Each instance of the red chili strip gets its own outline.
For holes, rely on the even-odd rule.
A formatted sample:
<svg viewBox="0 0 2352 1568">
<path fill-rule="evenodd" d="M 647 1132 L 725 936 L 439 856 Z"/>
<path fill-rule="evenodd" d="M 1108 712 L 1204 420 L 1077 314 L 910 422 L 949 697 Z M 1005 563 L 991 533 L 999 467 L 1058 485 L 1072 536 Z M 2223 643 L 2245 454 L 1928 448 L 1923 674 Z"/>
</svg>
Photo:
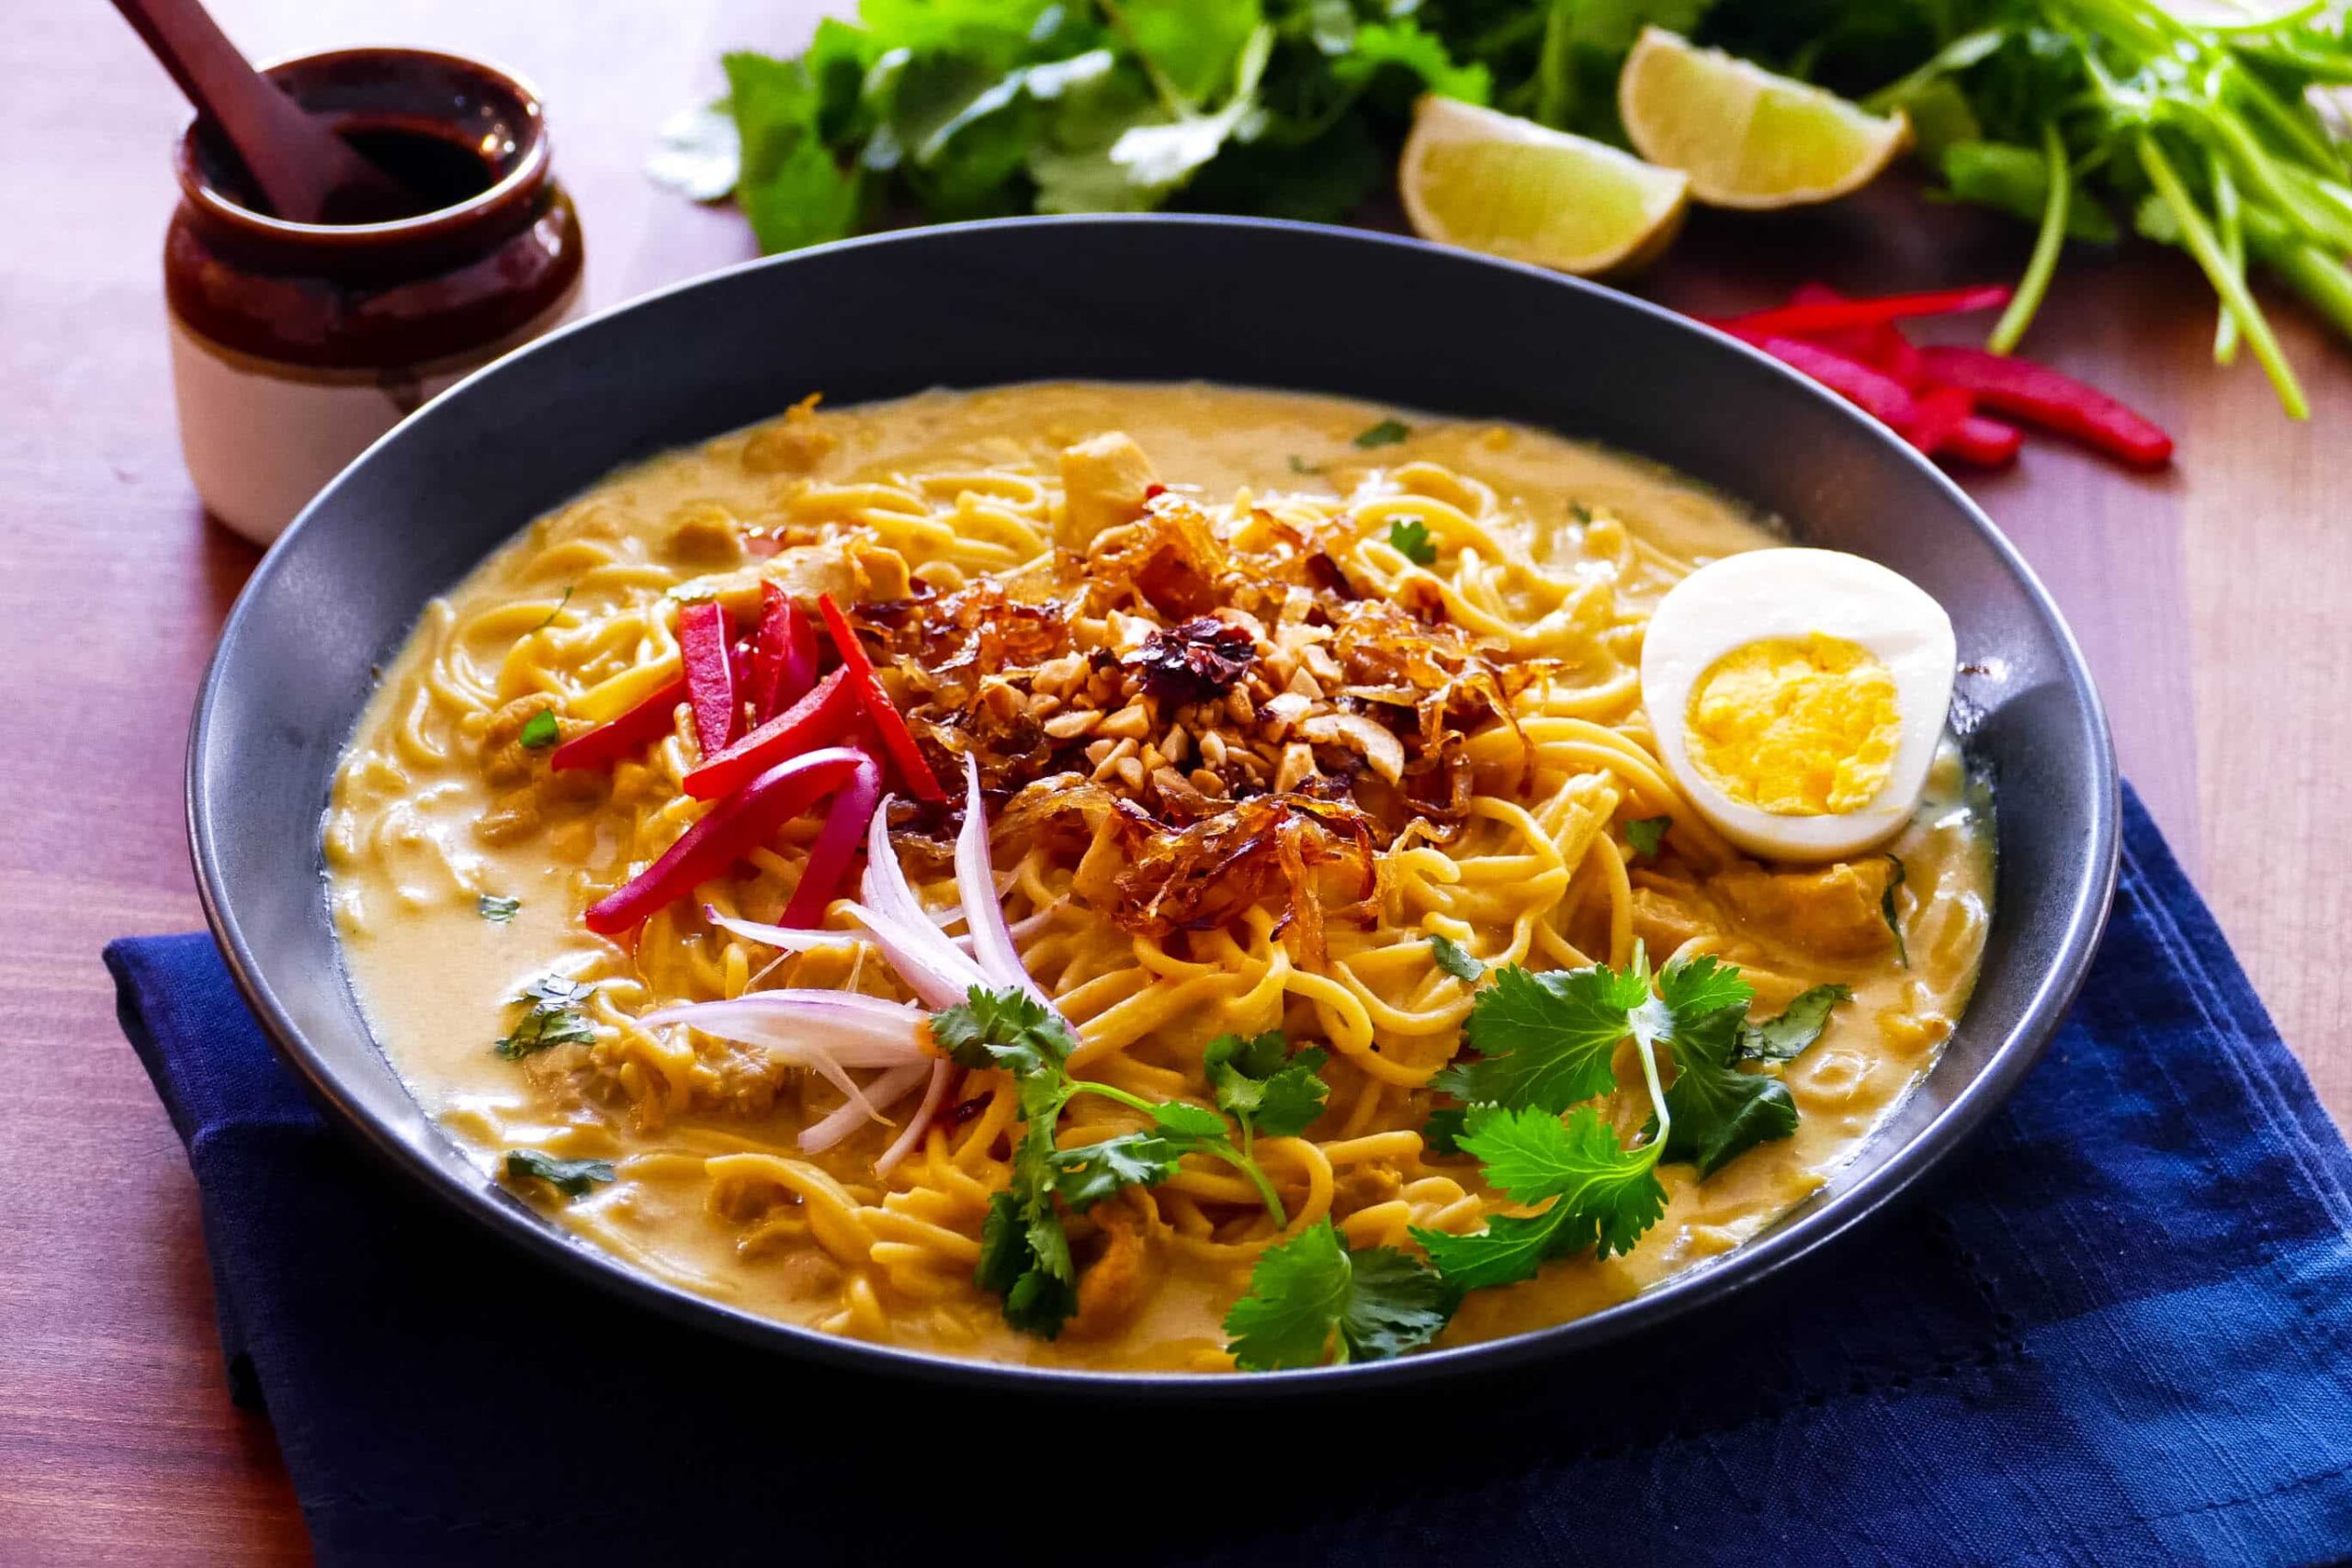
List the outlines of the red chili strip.
<svg viewBox="0 0 2352 1568">
<path fill-rule="evenodd" d="M 905 785 L 921 800 L 944 801 L 944 793 L 920 751 L 905 719 L 898 711 L 842 610 L 830 594 L 821 594 L 818 599 L 819 610 L 883 747 Z"/>
<path fill-rule="evenodd" d="M 683 672 L 622 715 L 559 746 L 550 755 L 550 768 L 559 771 L 607 765 L 672 730 L 676 705 L 688 699 L 687 679 Z"/>
<path fill-rule="evenodd" d="M 834 789 L 864 761 L 863 754 L 845 747 L 807 752 L 773 767 L 700 818 L 642 874 L 587 910 L 583 919 L 589 930 L 614 936 L 635 928 L 654 913 L 732 867 L 822 795 Z"/>
<path fill-rule="evenodd" d="M 1980 415 L 1971 415 L 1944 441 L 1941 450 L 1977 466 L 1990 468 L 2005 467 L 2015 460 L 2022 445 L 2021 432 L 2015 426 Z"/>
<path fill-rule="evenodd" d="M 849 777 L 837 787 L 826 819 L 806 860 L 799 881 L 779 921 L 786 927 L 812 929 L 820 927 L 865 836 L 881 795 L 881 769 L 869 756 L 861 760 Z"/>
<path fill-rule="evenodd" d="M 2004 308 L 2014 292 L 2007 285 L 1987 285 L 1922 293 L 1798 302 L 1729 318 L 1709 319 L 1712 325 L 1737 334 L 1806 335 L 1911 319 Z"/>
<path fill-rule="evenodd" d="M 1925 379 L 1918 352 L 1894 321 L 1886 321 L 1869 326 L 1836 329 L 1802 334 L 1808 340 L 1858 360 L 1892 378 L 1915 393 L 1923 389 Z M 1819 282 L 1807 282 L 1792 293 L 1791 304 L 1849 303 L 1847 297 Z"/>
<path fill-rule="evenodd" d="M 1857 359 L 1817 344 L 1792 338 L 1742 332 L 1734 334 L 1851 401 L 1898 431 L 1907 430 L 1917 416 L 1917 401 L 1901 382 Z"/>
<path fill-rule="evenodd" d="M 714 600 L 687 604 L 679 615 L 678 637 L 698 741 L 706 759 L 720 753 L 735 739 L 741 714 L 725 609 Z"/>
<path fill-rule="evenodd" d="M 2132 466 L 2152 469 L 2165 465 L 2173 455 L 2174 440 L 2159 426 L 2123 403 L 2054 369 L 2032 361 L 1968 347 L 1937 346 L 1922 350 L 1922 360 L 1932 379 L 1969 390 L 1984 406 L 2072 438 Z"/>
<path fill-rule="evenodd" d="M 756 721 L 765 723 L 804 696 L 815 682 L 818 650 L 814 623 L 776 582 L 763 580 L 762 617 L 754 640 L 750 695 Z"/>
<path fill-rule="evenodd" d="M 1945 451 L 1973 412 L 1973 397 L 1967 391 L 1952 387 L 1935 387 L 1919 394 L 1916 400 L 1917 411 L 1912 423 L 1902 431 L 1905 438 L 1923 453 L 1931 457 Z"/>
<path fill-rule="evenodd" d="M 860 707 L 854 683 L 844 671 L 836 671 L 783 714 L 759 727 L 685 774 L 682 782 L 685 793 L 698 799 L 717 799 L 727 795 L 769 768 L 802 753 L 840 741 L 858 721 Z"/>
</svg>

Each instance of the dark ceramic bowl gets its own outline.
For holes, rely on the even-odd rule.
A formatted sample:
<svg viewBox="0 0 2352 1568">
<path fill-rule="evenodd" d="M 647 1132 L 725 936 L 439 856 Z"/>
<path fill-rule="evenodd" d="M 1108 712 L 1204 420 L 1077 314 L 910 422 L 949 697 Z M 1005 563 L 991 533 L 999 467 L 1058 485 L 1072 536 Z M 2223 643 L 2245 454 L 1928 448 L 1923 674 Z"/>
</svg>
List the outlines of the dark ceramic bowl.
<svg viewBox="0 0 2352 1568">
<path fill-rule="evenodd" d="M 579 1277 L 759 1348 L 988 1386 L 1205 1395 L 1399 1383 L 1588 1349 L 1708 1303 L 1794 1265 L 1891 1202 L 1981 1124 L 2031 1066 L 2085 974 L 2117 874 L 2118 780 L 2103 714 L 2080 653 L 2047 595 L 2006 540 L 1950 480 L 1885 430 L 1776 364 L 1676 315 L 1591 285 L 1406 241 L 1322 228 L 1209 219 L 1028 220 L 907 231 L 749 265 L 658 294 L 555 334 L 468 379 L 381 440 L 321 495 L 260 566 L 232 615 L 198 701 L 187 780 L 194 860 L 207 911 L 232 969 L 288 1059 L 329 1107 L 398 1168 L 481 1223 Z M 837 404 L 1048 378 L 1215 381 L 1344 394 L 1398 406 L 1524 422 L 1660 461 L 1787 519 L 1800 539 L 1881 559 L 1925 587 L 1952 614 L 1965 666 L 1958 705 L 1973 761 L 1994 779 L 2000 840 L 1995 919 L 1977 994 L 1939 1065 L 1867 1148 L 1818 1194 L 1750 1244 L 1620 1305 L 1537 1334 L 1380 1363 L 1237 1379 L 1040 1371 L 947 1360 L 789 1327 L 673 1288 L 576 1239 L 486 1180 L 409 1095 L 371 1039 L 343 974 L 322 890 L 321 823 L 337 756 L 371 688 L 425 605 L 523 525 L 623 464 L 774 415 L 813 389 Z"/>
</svg>

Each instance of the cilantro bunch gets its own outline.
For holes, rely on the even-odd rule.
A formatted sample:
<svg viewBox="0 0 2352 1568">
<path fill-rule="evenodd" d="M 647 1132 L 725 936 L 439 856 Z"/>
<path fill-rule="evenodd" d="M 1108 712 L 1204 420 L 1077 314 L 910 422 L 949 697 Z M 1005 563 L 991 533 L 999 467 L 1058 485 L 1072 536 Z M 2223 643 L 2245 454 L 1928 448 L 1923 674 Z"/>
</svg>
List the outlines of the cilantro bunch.
<svg viewBox="0 0 2352 1568">
<path fill-rule="evenodd" d="M 1129 1186 L 1153 1186 L 1173 1177 L 1183 1156 L 1199 1153 L 1231 1164 L 1251 1181 L 1278 1227 L 1287 1223 L 1283 1204 L 1253 1155 L 1256 1135 L 1293 1136 L 1320 1114 L 1329 1090 L 1315 1072 L 1325 1058 L 1320 1049 L 1290 1054 L 1280 1032 L 1213 1040 L 1204 1055 L 1219 1109 L 1214 1111 L 1183 1101 L 1154 1102 L 1107 1084 L 1073 1077 L 1067 1066 L 1075 1043 L 1060 1017 L 1023 991 L 974 987 L 964 1002 L 933 1014 L 932 1038 L 951 1058 L 967 1068 L 1003 1070 L 1014 1079 L 1024 1125 L 1013 1151 L 1012 1182 L 990 1198 L 975 1278 L 980 1288 L 1001 1297 L 1006 1320 L 1018 1329 L 1051 1339 L 1077 1308 L 1077 1273 L 1062 1215 L 1084 1211 Z M 1081 1093 L 1104 1097 L 1148 1117 L 1147 1127 L 1086 1145 L 1059 1148 L 1055 1133 L 1063 1111 Z"/>
</svg>

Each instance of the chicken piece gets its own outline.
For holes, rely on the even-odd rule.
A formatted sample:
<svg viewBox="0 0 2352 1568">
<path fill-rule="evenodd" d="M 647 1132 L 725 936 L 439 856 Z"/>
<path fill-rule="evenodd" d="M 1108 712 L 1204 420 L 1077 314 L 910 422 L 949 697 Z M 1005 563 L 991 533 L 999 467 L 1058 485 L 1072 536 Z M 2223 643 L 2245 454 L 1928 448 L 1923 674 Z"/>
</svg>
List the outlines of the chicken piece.
<svg viewBox="0 0 2352 1568">
<path fill-rule="evenodd" d="M 1631 896 L 1631 920 L 1634 932 L 1651 954 L 1662 956 L 1678 951 L 1683 944 L 1710 928 L 1702 914 L 1679 899 L 1654 888 L 1635 887 Z"/>
<path fill-rule="evenodd" d="M 1398 1172 L 1385 1164 L 1374 1163 L 1355 1167 L 1339 1179 L 1334 1187 L 1332 1209 L 1335 1215 L 1342 1217 L 1396 1198 L 1402 1190 L 1402 1179 Z"/>
<path fill-rule="evenodd" d="M 1082 554 L 1099 534 L 1109 527 L 1134 523 L 1143 515 L 1146 493 L 1157 479 L 1149 460 L 1136 443 L 1123 431 L 1100 434 L 1066 449 L 1060 454 L 1060 468 L 1066 497 L 1059 542 Z"/>
<path fill-rule="evenodd" d="M 521 745 L 520 736 L 526 724 L 540 712 L 553 710 L 550 697 L 536 693 L 511 701 L 491 716 L 478 744 L 482 777 L 492 785 L 510 787 L 528 784 L 542 769 L 548 748 L 534 750 Z"/>
<path fill-rule="evenodd" d="M 1077 1309 L 1063 1331 L 1078 1337 L 1102 1337 L 1120 1330 L 1159 1285 L 1166 1230 L 1148 1195 L 1131 1188 L 1113 1201 L 1097 1204 L 1088 1215 L 1101 1227 L 1103 1250 L 1079 1278 Z"/>
<path fill-rule="evenodd" d="M 746 442 L 741 461 L 748 471 L 759 474 L 808 474 L 839 444 L 835 434 L 825 428 L 815 410 L 820 398 L 814 393 L 788 410 L 784 418 L 757 432 Z"/>
<path fill-rule="evenodd" d="M 1894 941 L 1881 905 L 1894 873 L 1892 860 L 1883 856 L 1857 863 L 1838 863 L 1810 871 L 1770 872 L 1758 867 L 1738 867 L 1713 878 L 1710 888 L 1731 916 L 1760 940 L 1827 960 L 1860 960 L 1892 952 Z"/>
<path fill-rule="evenodd" d="M 739 522 L 723 508 L 709 502 L 690 503 L 680 509 L 667 540 L 668 554 L 674 561 L 703 570 L 721 570 L 738 565 L 745 553 Z"/>
<path fill-rule="evenodd" d="M 474 832 L 484 843 L 495 846 L 519 841 L 537 832 L 542 821 L 538 793 L 535 786 L 526 784 L 502 794 L 489 810 L 473 822 Z"/>
</svg>

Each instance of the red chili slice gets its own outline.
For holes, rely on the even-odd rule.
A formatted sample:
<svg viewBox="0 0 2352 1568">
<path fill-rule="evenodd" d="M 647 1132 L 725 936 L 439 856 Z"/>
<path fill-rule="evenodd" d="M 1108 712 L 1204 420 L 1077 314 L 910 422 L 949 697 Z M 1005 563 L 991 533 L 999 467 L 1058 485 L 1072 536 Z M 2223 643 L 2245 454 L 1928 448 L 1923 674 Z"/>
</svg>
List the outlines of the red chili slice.
<svg viewBox="0 0 2352 1568">
<path fill-rule="evenodd" d="M 944 801 L 944 792 L 922 757 L 902 716 L 898 712 L 842 610 L 829 593 L 818 600 L 820 613 L 885 750 L 907 788 L 925 801 Z"/>
<path fill-rule="evenodd" d="M 1894 379 L 1915 393 L 1921 391 L 1925 379 L 1917 351 L 1894 321 L 1864 326 L 1795 334 L 1861 362 Z M 1819 282 L 1808 282 L 1795 290 L 1791 299 L 1792 305 L 1849 303 L 1846 297 Z"/>
<path fill-rule="evenodd" d="M 1916 400 L 1917 411 L 1912 423 L 1901 433 L 1922 453 L 1932 457 L 1947 449 L 1953 437 L 1973 413 L 1973 395 L 1957 388 L 1938 387 L 1920 393 Z"/>
<path fill-rule="evenodd" d="M 763 614 L 755 638 L 749 694 L 756 721 L 765 723 L 804 696 L 815 682 L 818 649 L 814 621 L 775 581 L 763 581 Z"/>
<path fill-rule="evenodd" d="M 1917 416 L 1917 403 L 1908 389 L 1899 381 L 1864 363 L 1818 344 L 1787 337 L 1742 332 L 1734 334 L 1851 401 L 1898 431 L 1907 429 Z"/>
<path fill-rule="evenodd" d="M 801 876 L 779 922 L 787 927 L 813 929 L 820 927 L 865 836 L 881 795 L 881 766 L 869 757 L 862 759 L 850 776 L 837 787 L 826 819 L 804 863 Z"/>
<path fill-rule="evenodd" d="M 1710 323 L 1727 333 L 1802 336 L 1916 318 L 1998 309 L 2007 305 L 2014 290 L 2006 285 L 1986 285 L 1928 292 L 1833 300 L 1811 299 L 1729 318 L 1710 319 Z"/>
<path fill-rule="evenodd" d="M 725 610 L 714 600 L 687 604 L 679 615 L 678 638 L 697 737 L 704 756 L 707 759 L 724 750 L 735 738 L 741 716 Z"/>
<path fill-rule="evenodd" d="M 2074 439 L 2131 465 L 2145 468 L 2160 468 L 2171 460 L 2174 439 L 2154 423 L 2117 400 L 2052 368 L 2034 361 L 1969 347 L 1938 346 L 1921 350 L 1924 366 L 1934 380 L 1970 390 L 1983 405 Z"/>
<path fill-rule="evenodd" d="M 559 746 L 550 755 L 550 768 L 559 771 L 607 765 L 643 745 L 671 732 L 676 705 L 688 699 L 687 679 L 683 672 L 622 715 Z"/>
<path fill-rule="evenodd" d="M 2021 446 L 2022 434 L 2015 426 L 1980 415 L 1971 415 L 1946 439 L 1942 450 L 1983 468 L 2002 468 L 2015 460 Z"/>
<path fill-rule="evenodd" d="M 823 795 L 836 788 L 865 758 L 848 747 L 808 752 L 775 765 L 701 818 L 642 874 L 587 910 L 583 921 L 592 931 L 612 936 L 633 929 L 656 912 L 732 867 Z"/>
<path fill-rule="evenodd" d="M 853 680 L 843 669 L 826 678 L 785 713 L 757 728 L 686 773 L 682 782 L 685 793 L 698 799 L 719 799 L 781 761 L 842 739 L 857 722 L 861 708 Z"/>
</svg>

